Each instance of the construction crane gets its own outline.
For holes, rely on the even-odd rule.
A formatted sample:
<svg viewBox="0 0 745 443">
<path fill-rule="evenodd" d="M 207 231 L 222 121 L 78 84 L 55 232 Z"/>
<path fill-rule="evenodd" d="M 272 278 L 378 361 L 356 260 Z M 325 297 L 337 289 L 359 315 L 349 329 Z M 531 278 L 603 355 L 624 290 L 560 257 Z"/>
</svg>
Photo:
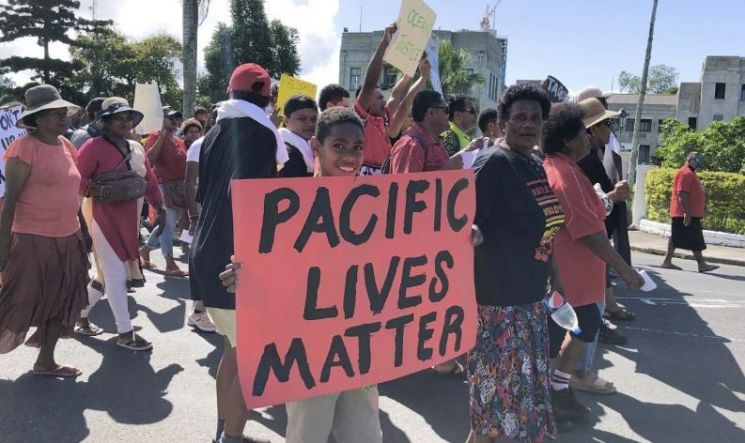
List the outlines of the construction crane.
<svg viewBox="0 0 745 443">
<path fill-rule="evenodd" d="M 496 9 L 500 4 L 503 0 L 497 0 L 494 4 L 490 6 L 487 4 L 485 13 L 481 21 L 480 25 L 482 31 L 488 31 L 491 29 L 495 29 L 495 13 Z"/>
</svg>

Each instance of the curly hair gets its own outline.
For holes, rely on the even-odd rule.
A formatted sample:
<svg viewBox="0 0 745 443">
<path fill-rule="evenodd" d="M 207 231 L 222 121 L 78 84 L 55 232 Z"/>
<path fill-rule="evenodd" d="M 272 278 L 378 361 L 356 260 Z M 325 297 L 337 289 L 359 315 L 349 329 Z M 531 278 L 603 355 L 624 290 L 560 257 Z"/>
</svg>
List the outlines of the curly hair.
<svg viewBox="0 0 745 443">
<path fill-rule="evenodd" d="M 561 103 L 554 106 L 551 110 L 548 119 L 544 122 L 542 138 L 542 149 L 545 154 L 563 152 L 566 148 L 565 140 L 572 139 L 581 131 L 585 128 L 582 120 L 586 114 L 580 105 L 572 103 Z"/>
<path fill-rule="evenodd" d="M 315 136 L 322 144 L 326 138 L 327 138 L 334 126 L 346 123 L 350 123 L 358 127 L 360 131 L 364 131 L 362 122 L 357 115 L 352 109 L 344 107 L 331 107 L 321 113 L 318 118 Z"/>
<path fill-rule="evenodd" d="M 319 103 L 321 111 L 325 111 L 328 106 L 329 102 L 339 102 L 345 98 L 349 98 L 350 94 L 342 85 L 338 84 L 330 84 L 321 89 L 319 97 Z"/>
<path fill-rule="evenodd" d="M 549 97 L 541 88 L 528 84 L 520 84 L 511 86 L 505 91 L 500 99 L 498 106 L 498 112 L 500 125 L 508 121 L 510 117 L 510 112 L 512 104 L 521 100 L 529 100 L 536 101 L 541 105 L 543 121 L 548 118 L 551 107 L 551 103 Z"/>
</svg>

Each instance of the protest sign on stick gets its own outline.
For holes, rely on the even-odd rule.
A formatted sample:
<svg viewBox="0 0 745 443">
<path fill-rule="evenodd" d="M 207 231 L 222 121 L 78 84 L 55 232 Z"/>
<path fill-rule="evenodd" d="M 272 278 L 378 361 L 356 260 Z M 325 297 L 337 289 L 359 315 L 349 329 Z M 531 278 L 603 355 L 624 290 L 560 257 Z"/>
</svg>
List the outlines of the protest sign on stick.
<svg viewBox="0 0 745 443">
<path fill-rule="evenodd" d="M 15 127 L 19 117 L 23 111 L 23 106 L 19 105 L 12 107 L 0 108 L 0 141 L 2 144 L 2 155 L 10 144 L 17 139 L 26 135 L 27 132 L 23 129 Z M 5 162 L 0 154 L 0 197 L 4 196 L 5 190 Z"/>
<path fill-rule="evenodd" d="M 140 123 L 135 129 L 136 134 L 149 134 L 155 131 L 161 130 L 163 126 L 163 117 L 162 104 L 157 82 L 151 82 L 149 83 L 137 83 L 135 89 L 135 95 L 133 109 L 143 113 L 144 117 Z"/>
<path fill-rule="evenodd" d="M 307 96 L 315 100 L 316 98 L 317 86 L 314 84 L 282 73 L 279 83 L 277 102 L 278 114 L 283 116 L 283 109 L 285 104 L 290 97 L 300 94 Z"/>
<path fill-rule="evenodd" d="M 426 48 L 426 54 L 431 66 L 430 76 L 430 80 L 432 84 L 433 90 L 441 94 L 444 98 L 439 71 L 439 39 L 433 34 L 432 34 Z"/>
<path fill-rule="evenodd" d="M 549 75 L 543 82 L 541 86 L 544 91 L 549 95 L 551 102 L 556 103 L 562 102 L 566 100 L 568 94 L 568 90 L 559 80 L 554 77 Z"/>
<path fill-rule="evenodd" d="M 435 13 L 423 0 L 403 0 L 399 15 L 396 21 L 397 31 L 394 36 L 384 55 L 384 61 L 392 65 L 407 75 L 414 77 L 420 60 L 430 38 L 436 17 Z"/>
<path fill-rule="evenodd" d="M 448 171 L 444 172 L 377 176 L 252 180 L 232 181 L 231 190 L 234 216 L 236 261 L 242 263 L 236 297 L 238 368 L 246 406 L 252 409 L 371 385 L 407 375 L 457 357 L 474 347 L 477 321 L 473 277 L 473 249 L 470 238 L 475 206 L 473 171 Z"/>
</svg>

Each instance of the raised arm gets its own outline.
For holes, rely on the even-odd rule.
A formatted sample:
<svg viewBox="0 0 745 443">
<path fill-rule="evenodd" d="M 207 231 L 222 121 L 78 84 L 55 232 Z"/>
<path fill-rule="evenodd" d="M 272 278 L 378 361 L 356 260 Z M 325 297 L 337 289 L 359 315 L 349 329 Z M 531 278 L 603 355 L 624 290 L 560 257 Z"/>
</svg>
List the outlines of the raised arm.
<svg viewBox="0 0 745 443">
<path fill-rule="evenodd" d="M 419 69 L 421 76 L 409 89 L 406 95 L 398 107 L 394 112 L 388 130 L 389 136 L 393 138 L 397 137 L 405 128 L 401 128 L 410 111 L 415 95 L 425 88 L 429 80 L 431 68 L 430 62 L 427 58 L 423 58 L 420 62 Z"/>
<path fill-rule="evenodd" d="M 367 68 L 363 85 L 359 95 L 358 99 L 363 109 L 367 110 L 370 106 L 372 100 L 374 96 L 383 67 L 383 56 L 389 45 L 393 35 L 397 29 L 396 23 L 386 27 L 380 43 Z"/>
</svg>

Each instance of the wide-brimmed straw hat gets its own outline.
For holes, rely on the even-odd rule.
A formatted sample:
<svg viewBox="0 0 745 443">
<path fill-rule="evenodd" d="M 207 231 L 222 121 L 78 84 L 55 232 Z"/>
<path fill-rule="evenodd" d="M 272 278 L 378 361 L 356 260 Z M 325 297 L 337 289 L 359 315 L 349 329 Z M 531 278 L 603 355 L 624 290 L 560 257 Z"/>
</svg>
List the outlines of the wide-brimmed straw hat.
<svg viewBox="0 0 745 443">
<path fill-rule="evenodd" d="M 143 120 L 144 116 L 142 113 L 130 107 L 128 102 L 126 99 L 119 97 L 111 97 L 106 99 L 102 102 L 101 111 L 97 119 L 92 123 L 98 130 L 103 131 L 103 121 L 105 117 L 126 112 L 130 113 L 132 121 L 132 126 L 135 127 Z"/>
<path fill-rule="evenodd" d="M 80 111 L 80 107 L 72 103 L 62 99 L 58 91 L 54 86 L 44 84 L 29 88 L 25 92 L 25 98 L 26 110 L 21 114 L 16 123 L 17 127 L 27 126 L 24 121 L 27 118 L 42 111 L 52 109 L 67 108 L 68 117 L 71 117 Z"/>
<path fill-rule="evenodd" d="M 592 127 L 605 120 L 618 116 L 620 113 L 618 112 L 607 110 L 597 98 L 588 98 L 578 103 L 584 111 L 585 117 L 583 118 L 583 122 L 586 128 Z"/>
</svg>

